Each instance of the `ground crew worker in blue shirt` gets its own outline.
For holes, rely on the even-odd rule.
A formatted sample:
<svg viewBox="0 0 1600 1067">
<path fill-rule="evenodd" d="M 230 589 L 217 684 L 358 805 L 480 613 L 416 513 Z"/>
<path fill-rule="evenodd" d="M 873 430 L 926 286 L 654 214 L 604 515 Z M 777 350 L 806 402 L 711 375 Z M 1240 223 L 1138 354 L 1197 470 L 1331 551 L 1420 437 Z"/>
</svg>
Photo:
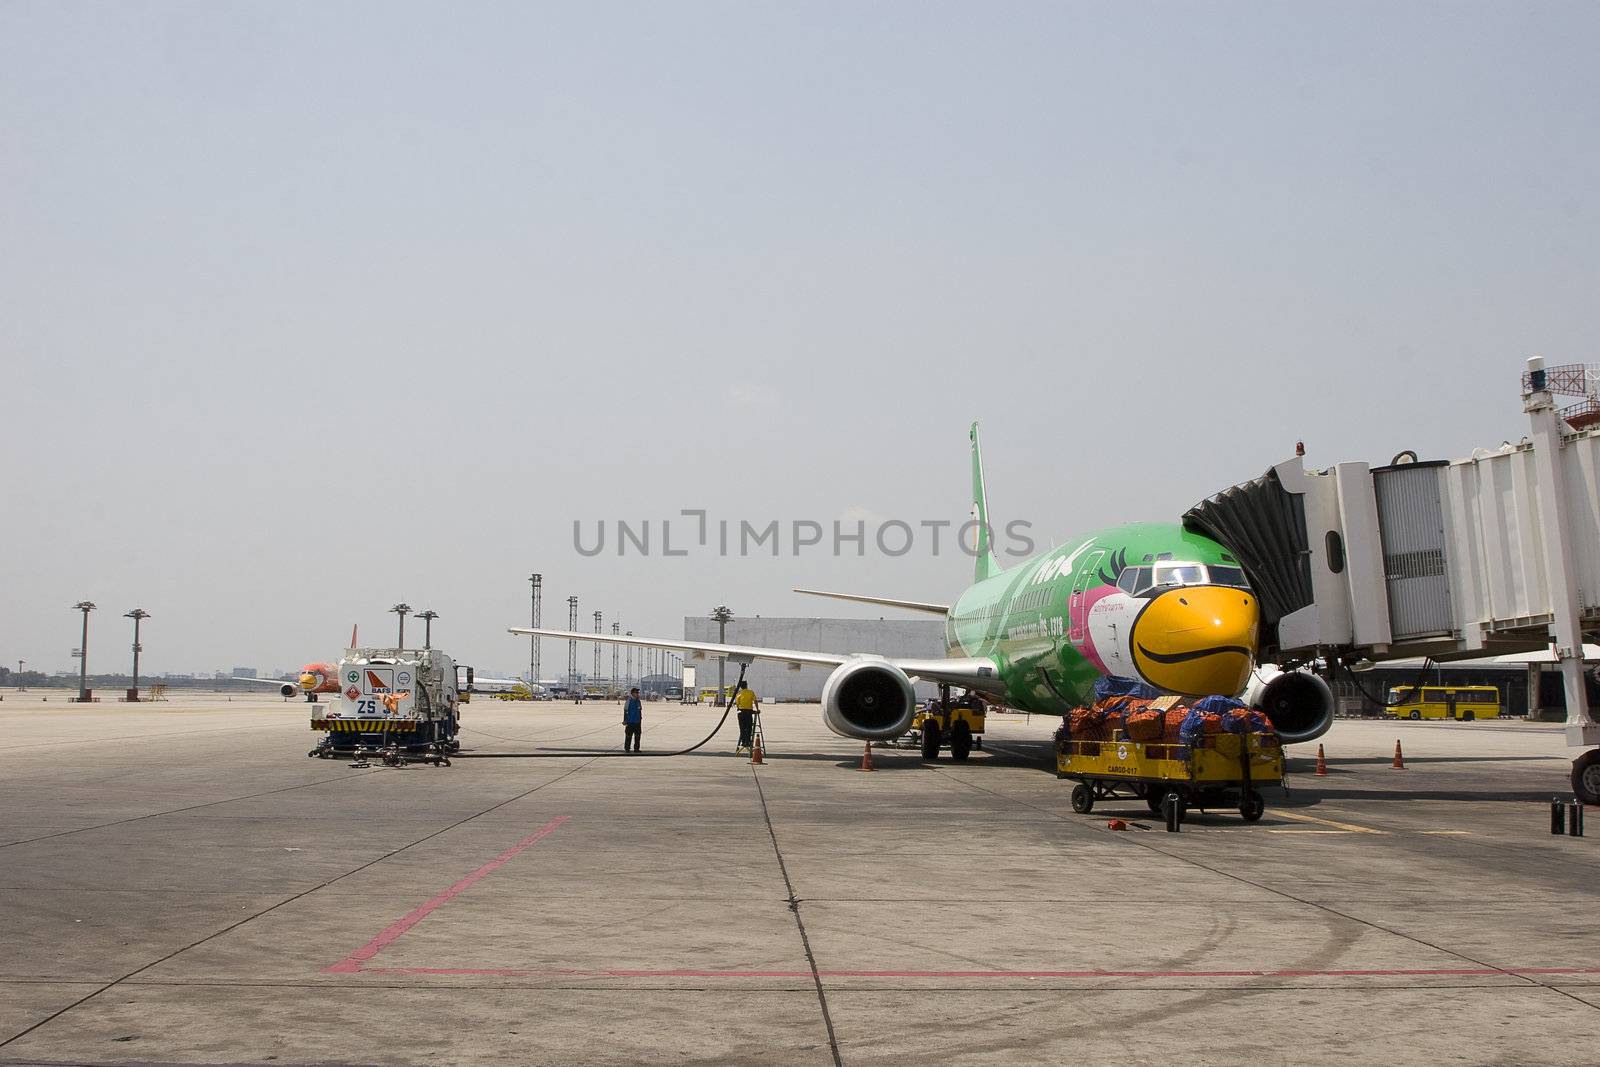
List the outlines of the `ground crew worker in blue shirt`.
<svg viewBox="0 0 1600 1067">
<path fill-rule="evenodd" d="M 639 688 L 633 687 L 625 703 L 623 711 L 624 737 L 624 751 L 638 752 L 642 733 L 642 707 Z"/>
</svg>

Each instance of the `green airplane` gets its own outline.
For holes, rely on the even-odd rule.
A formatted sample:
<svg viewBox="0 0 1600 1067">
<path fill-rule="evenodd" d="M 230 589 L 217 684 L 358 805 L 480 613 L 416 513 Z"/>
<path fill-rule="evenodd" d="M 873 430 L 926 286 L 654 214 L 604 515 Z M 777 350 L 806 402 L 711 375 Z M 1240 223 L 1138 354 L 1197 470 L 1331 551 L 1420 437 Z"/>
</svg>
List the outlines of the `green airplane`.
<svg viewBox="0 0 1600 1067">
<path fill-rule="evenodd" d="M 1255 669 L 1261 611 L 1241 566 L 1222 544 L 1175 524 L 1139 523 L 1093 532 L 1003 570 L 992 548 L 977 423 L 970 429 L 976 581 L 952 605 L 800 588 L 799 592 L 944 616 L 947 657 L 936 659 L 887 657 L 866 652 L 837 653 L 515 627 L 511 634 L 651 647 L 743 663 L 764 660 L 831 668 L 821 699 L 825 725 L 841 736 L 872 741 L 896 738 L 909 730 L 916 710 L 913 682 L 920 680 L 964 688 L 1011 708 L 1059 716 L 1093 701 L 1096 682 L 1107 677 L 1137 681 L 1164 692 L 1188 697 L 1240 695 L 1266 712 L 1285 742 L 1306 741 L 1327 732 L 1335 704 L 1326 684 L 1309 673 Z"/>
</svg>

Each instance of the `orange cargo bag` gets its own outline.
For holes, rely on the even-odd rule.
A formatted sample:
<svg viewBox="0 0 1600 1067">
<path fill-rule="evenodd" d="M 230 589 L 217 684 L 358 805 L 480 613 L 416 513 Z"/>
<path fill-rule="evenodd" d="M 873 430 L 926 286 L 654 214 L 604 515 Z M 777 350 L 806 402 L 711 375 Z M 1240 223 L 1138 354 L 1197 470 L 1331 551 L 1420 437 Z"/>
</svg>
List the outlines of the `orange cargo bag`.
<svg viewBox="0 0 1600 1067">
<path fill-rule="evenodd" d="M 1157 741 L 1161 738 L 1163 729 L 1163 718 L 1162 713 L 1146 709 L 1130 713 L 1126 721 L 1126 732 L 1132 741 L 1147 742 Z"/>
</svg>

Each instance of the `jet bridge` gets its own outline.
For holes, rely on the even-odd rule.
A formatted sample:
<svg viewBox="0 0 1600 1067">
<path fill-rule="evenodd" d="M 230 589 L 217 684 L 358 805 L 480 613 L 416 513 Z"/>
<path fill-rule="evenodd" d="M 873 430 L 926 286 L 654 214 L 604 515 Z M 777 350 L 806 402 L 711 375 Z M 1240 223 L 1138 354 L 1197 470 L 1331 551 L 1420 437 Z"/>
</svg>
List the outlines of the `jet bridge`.
<svg viewBox="0 0 1600 1067">
<path fill-rule="evenodd" d="M 1352 462 L 1309 471 L 1298 456 L 1275 466 L 1261 477 L 1218 493 L 1187 511 L 1184 523 L 1228 546 L 1243 565 L 1261 601 L 1264 625 L 1262 658 L 1284 664 L 1322 666 L 1415 657 L 1462 659 L 1552 649 L 1565 681 L 1568 744 L 1585 747 L 1600 745 L 1600 725 L 1589 712 L 1582 672 L 1582 642 L 1600 640 L 1600 402 L 1596 396 L 1597 369 L 1580 365 L 1547 368 L 1532 358 L 1522 381 L 1523 408 L 1530 421 L 1529 437 L 1460 459 L 1424 462 L 1407 452 L 1385 467 Z M 1574 787 L 1591 803 L 1600 802 L 1600 751 L 1589 751 L 1575 764 Z M 1582 398 L 1562 408 L 1556 397 Z"/>
</svg>

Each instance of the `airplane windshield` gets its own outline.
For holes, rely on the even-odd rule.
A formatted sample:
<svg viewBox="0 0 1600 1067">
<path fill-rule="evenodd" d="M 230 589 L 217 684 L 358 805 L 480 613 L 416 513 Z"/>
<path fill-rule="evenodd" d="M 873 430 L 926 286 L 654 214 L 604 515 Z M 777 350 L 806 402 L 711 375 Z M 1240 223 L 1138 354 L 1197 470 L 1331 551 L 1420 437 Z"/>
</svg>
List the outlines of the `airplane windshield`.
<svg viewBox="0 0 1600 1067">
<path fill-rule="evenodd" d="M 1241 568 L 1230 566 L 1212 565 L 1208 567 L 1211 584 L 1246 589 L 1250 588 Z"/>
<path fill-rule="evenodd" d="M 1157 566 L 1155 573 L 1155 585 L 1160 586 L 1195 585 L 1205 584 L 1207 580 L 1204 569 L 1198 564 L 1172 564 Z"/>
<path fill-rule="evenodd" d="M 1131 596 L 1142 597 L 1154 595 L 1157 591 L 1178 586 L 1215 585 L 1244 589 L 1250 588 L 1242 569 L 1235 566 L 1186 563 L 1159 563 L 1127 568 L 1118 576 L 1117 587 Z"/>
</svg>

